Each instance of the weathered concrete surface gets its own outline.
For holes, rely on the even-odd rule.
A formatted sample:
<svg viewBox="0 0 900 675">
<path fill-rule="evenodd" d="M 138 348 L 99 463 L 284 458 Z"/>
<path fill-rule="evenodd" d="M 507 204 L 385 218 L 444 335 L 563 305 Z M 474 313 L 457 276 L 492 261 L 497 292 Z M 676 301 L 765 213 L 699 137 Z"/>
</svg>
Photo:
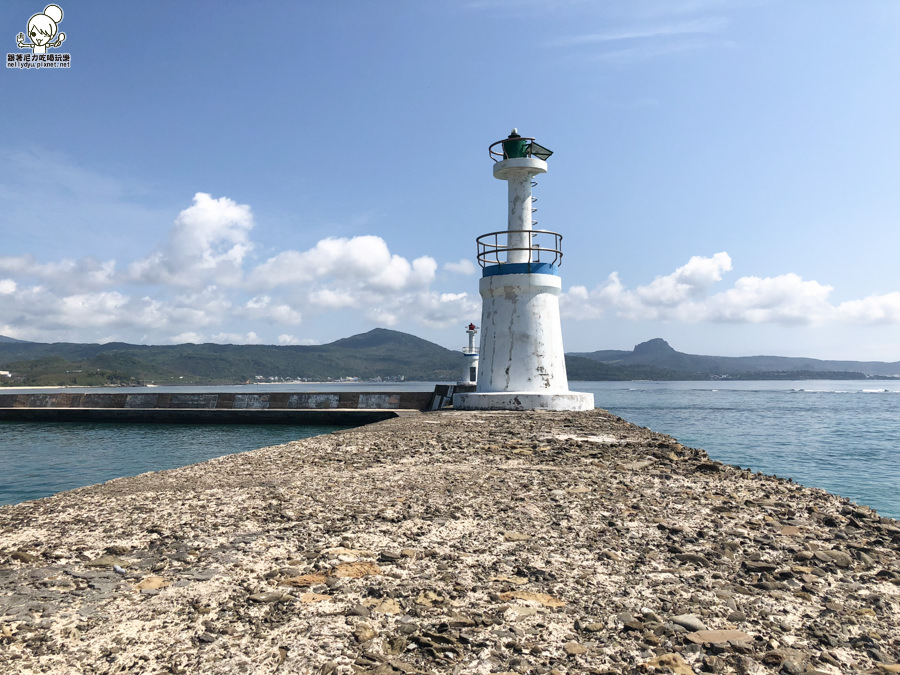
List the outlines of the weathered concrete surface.
<svg viewBox="0 0 900 675">
<path fill-rule="evenodd" d="M 0 673 L 487 673 L 491 672 L 578 673 L 813 673 L 900 672 L 900 578 L 898 523 L 824 492 L 710 462 L 703 452 L 682 447 L 671 438 L 632 426 L 602 411 L 570 413 L 441 412 L 417 416 L 72 491 L 48 499 L 0 508 Z"/>
</svg>

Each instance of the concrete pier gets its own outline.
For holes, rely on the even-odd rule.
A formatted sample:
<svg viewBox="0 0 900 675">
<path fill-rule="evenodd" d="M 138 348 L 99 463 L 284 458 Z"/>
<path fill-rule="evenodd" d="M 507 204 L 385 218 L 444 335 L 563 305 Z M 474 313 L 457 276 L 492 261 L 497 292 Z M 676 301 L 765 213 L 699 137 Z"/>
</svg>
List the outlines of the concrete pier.
<svg viewBox="0 0 900 675">
<path fill-rule="evenodd" d="M 118 480 L 0 509 L 0 673 L 37 673 L 345 674 L 488 673 L 879 673 L 900 672 L 900 526 L 871 510 L 825 492 L 711 461 L 705 453 L 596 409 L 588 412 L 436 412 L 407 417 L 170 470 Z"/>
</svg>

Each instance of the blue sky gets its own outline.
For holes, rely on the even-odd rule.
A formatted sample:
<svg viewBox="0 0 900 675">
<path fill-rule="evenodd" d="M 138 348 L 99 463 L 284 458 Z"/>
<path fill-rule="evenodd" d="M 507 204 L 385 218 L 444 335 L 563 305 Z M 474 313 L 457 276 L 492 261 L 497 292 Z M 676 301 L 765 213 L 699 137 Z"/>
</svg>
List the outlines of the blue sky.
<svg viewBox="0 0 900 675">
<path fill-rule="evenodd" d="M 381 326 L 408 332 L 456 349 L 465 343 L 464 325 L 481 317 L 474 238 L 505 227 L 506 185 L 492 178 L 487 146 L 515 127 L 555 151 L 536 189 L 539 227 L 563 233 L 563 333 L 567 351 L 621 348 L 660 336 L 682 352 L 729 355 L 771 354 L 900 361 L 900 3 L 893 0 L 771 2 L 712 0 L 473 0 L 469 1 L 335 0 L 328 2 L 60 2 L 65 43 L 48 53 L 70 53 L 70 69 L 5 69 L 0 76 L 3 111 L 0 144 L 0 334 L 35 341 L 322 343 Z M 16 0 L 0 5 L 0 38 L 6 53 L 27 54 L 15 37 L 46 4 Z"/>
</svg>

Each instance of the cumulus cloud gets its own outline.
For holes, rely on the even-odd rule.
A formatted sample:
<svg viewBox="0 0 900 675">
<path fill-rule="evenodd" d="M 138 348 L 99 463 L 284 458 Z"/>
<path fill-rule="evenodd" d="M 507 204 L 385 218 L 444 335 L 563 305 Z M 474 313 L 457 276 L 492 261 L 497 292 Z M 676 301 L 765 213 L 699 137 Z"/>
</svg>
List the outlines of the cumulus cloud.
<svg viewBox="0 0 900 675">
<path fill-rule="evenodd" d="M 84 291 L 106 288 L 115 282 L 116 260 L 100 261 L 90 256 L 76 260 L 66 259 L 56 262 L 40 263 L 31 255 L 20 256 L 0 256 L 0 273 L 16 275 L 20 279 L 38 280 L 51 286 L 64 287 L 69 291 L 78 290 Z"/>
<path fill-rule="evenodd" d="M 186 291 L 178 294 L 164 303 L 160 303 L 159 307 L 165 307 L 166 322 L 179 326 L 199 327 L 217 325 L 229 316 L 233 305 L 227 294 L 221 289 L 213 285 L 196 291 Z"/>
<path fill-rule="evenodd" d="M 710 321 L 731 322 L 802 324 L 817 323 L 831 318 L 833 310 L 827 299 L 833 288 L 814 281 L 806 281 L 792 273 L 769 278 L 745 277 L 737 280 L 733 288 L 711 297 L 702 308 L 702 312 Z"/>
<path fill-rule="evenodd" d="M 225 196 L 217 199 L 206 193 L 196 193 L 193 205 L 179 214 L 170 232 L 168 241 L 161 249 L 129 266 L 128 272 L 131 281 L 140 283 L 188 286 L 211 282 L 233 286 L 241 282 L 243 275 L 242 262 L 253 247 L 248 235 L 255 225 L 249 205 L 240 205 Z"/>
<path fill-rule="evenodd" d="M 455 323 L 477 321 L 480 317 L 481 299 L 467 293 L 430 293 L 419 302 L 423 310 L 421 320 L 425 325 L 435 328 L 443 328 Z"/>
<path fill-rule="evenodd" d="M 226 198 L 197 192 L 190 206 L 177 215 L 165 241 L 155 250 L 131 262 L 103 261 L 90 257 L 43 262 L 30 255 L 0 256 L 0 313 L 3 335 L 41 341 L 78 341 L 119 340 L 157 343 L 202 342 L 309 344 L 317 342 L 297 333 L 297 326 L 317 326 L 324 315 L 352 314 L 374 325 L 442 329 L 479 320 L 481 300 L 466 277 L 479 270 L 467 259 L 439 263 L 428 254 L 409 259 L 391 251 L 387 241 L 375 235 L 325 238 L 304 250 L 288 249 L 260 261 L 254 259 L 254 222 L 251 208 Z M 839 322 L 851 324 L 900 324 L 900 291 L 833 304 L 830 286 L 789 273 L 770 277 L 743 276 L 730 283 L 725 280 L 734 265 L 726 251 L 709 256 L 695 256 L 674 270 L 642 285 L 631 286 L 615 271 L 595 287 L 573 286 L 559 297 L 562 315 L 581 320 L 597 319 L 610 314 L 626 319 L 692 322 L 800 324 Z"/>
<path fill-rule="evenodd" d="M 620 280 L 617 272 L 612 272 L 605 281 L 590 291 L 584 286 L 576 285 L 560 295 L 560 309 L 562 316 L 581 320 L 602 318 L 607 310 L 613 309 L 624 304 L 625 288 Z"/>
<path fill-rule="evenodd" d="M 235 308 L 234 315 L 253 320 L 266 320 L 275 324 L 297 325 L 302 322 L 302 314 L 286 303 L 275 301 L 268 295 L 254 297 L 249 300 L 241 307 Z"/>
<path fill-rule="evenodd" d="M 467 311 L 455 296 L 440 300 L 441 295 L 431 290 L 439 265 L 431 256 L 421 256 L 411 261 L 390 251 L 386 241 L 378 236 L 366 235 L 349 238 L 326 238 L 307 251 L 285 251 L 268 259 L 253 269 L 248 276 L 248 287 L 263 290 L 270 294 L 279 293 L 290 299 L 290 305 L 305 307 L 311 312 L 351 310 L 360 312 L 372 323 L 384 326 L 395 326 L 410 319 L 430 327 L 449 325 L 460 319 L 460 311 Z"/>
<path fill-rule="evenodd" d="M 58 306 L 60 314 L 59 318 L 63 323 L 68 323 L 75 318 L 84 324 L 91 326 L 108 326 L 116 322 L 129 302 L 129 298 L 121 293 L 113 291 L 96 293 L 71 295 L 60 299 Z"/>
<path fill-rule="evenodd" d="M 701 296 L 716 282 L 721 280 L 723 272 L 731 270 L 732 264 L 731 259 L 726 252 L 720 252 L 709 258 L 698 256 L 692 257 L 687 264 L 677 269 L 671 274 L 657 278 L 648 285 L 636 289 L 635 294 L 642 306 L 663 308 L 676 307 Z"/>
<path fill-rule="evenodd" d="M 310 290 L 306 296 L 311 305 L 320 310 L 335 310 L 355 307 L 359 305 L 360 300 L 359 296 L 348 289 L 346 290 L 338 290 L 331 288 L 316 288 Z"/>
<path fill-rule="evenodd" d="M 228 198 L 197 192 L 190 206 L 179 212 L 162 244 L 155 250 L 120 266 L 115 260 L 101 261 L 88 256 L 75 260 L 41 261 L 30 255 L 0 256 L 0 316 L 4 317 L 5 334 L 26 339 L 94 341 L 100 339 L 164 343 L 216 341 L 245 344 L 276 340 L 281 344 L 308 344 L 316 341 L 297 337 L 283 329 L 303 324 L 306 317 L 347 310 L 366 317 L 375 324 L 393 326 L 409 323 L 430 326 L 448 325 L 469 318 L 477 301 L 464 294 L 443 294 L 433 290 L 439 263 L 428 254 L 409 259 L 392 252 L 384 239 L 374 235 L 323 239 L 307 250 L 286 250 L 255 265 L 252 256 L 256 245 L 251 237 L 255 226 L 251 208 Z M 448 270 L 466 273 L 474 265 L 450 262 Z M 259 329 L 274 326 L 269 338 Z"/>
<path fill-rule="evenodd" d="M 613 312 L 620 317 L 635 320 L 662 320 L 692 322 L 810 324 L 836 320 L 871 320 L 876 317 L 895 317 L 891 320 L 900 321 L 900 311 L 891 315 L 891 307 L 900 310 L 900 293 L 894 298 L 882 296 L 835 307 L 828 301 L 833 288 L 812 280 L 805 280 L 793 273 L 764 278 L 748 276 L 737 279 L 731 288 L 713 293 L 714 287 L 732 267 L 732 260 L 726 252 L 720 252 L 710 257 L 696 256 L 670 274 L 657 278 L 648 284 L 628 290 L 615 272 L 592 291 L 581 285 L 573 287 L 561 296 L 561 310 L 564 316 L 576 319 L 599 318 L 607 312 Z"/>
<path fill-rule="evenodd" d="M 853 323 L 874 324 L 887 324 L 900 323 L 900 291 L 885 294 L 869 296 L 863 299 L 845 302 L 839 305 L 835 311 L 836 316 L 845 321 Z"/>
<path fill-rule="evenodd" d="M 271 258 L 255 268 L 250 274 L 249 285 L 255 288 L 274 288 L 280 286 L 306 284 L 312 282 L 330 281 L 338 287 L 360 289 L 401 290 L 424 287 L 433 281 L 437 265 L 433 257 L 423 256 L 410 262 L 400 256 L 391 254 L 386 242 L 380 237 L 367 235 L 350 238 L 327 238 L 318 242 L 312 249 L 305 251 L 285 251 Z"/>
<path fill-rule="evenodd" d="M 420 293 L 398 296 L 377 304 L 372 304 L 365 311 L 365 316 L 374 322 L 390 326 L 396 325 L 401 319 L 414 315 L 419 323 L 430 328 L 444 328 L 457 324 L 463 324 L 480 318 L 480 299 L 467 293 L 439 293 L 432 290 Z"/>
</svg>

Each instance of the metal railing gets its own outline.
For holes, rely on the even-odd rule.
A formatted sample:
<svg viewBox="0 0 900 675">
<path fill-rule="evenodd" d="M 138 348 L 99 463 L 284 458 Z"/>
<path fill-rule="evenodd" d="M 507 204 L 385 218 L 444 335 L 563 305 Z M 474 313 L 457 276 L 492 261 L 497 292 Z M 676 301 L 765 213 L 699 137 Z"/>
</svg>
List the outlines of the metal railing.
<svg viewBox="0 0 900 675">
<path fill-rule="evenodd" d="M 510 158 L 507 154 L 505 146 L 503 144 L 510 141 L 528 141 L 527 146 L 526 155 L 531 157 L 531 148 L 535 138 L 533 137 L 518 137 L 514 139 L 506 138 L 495 142 L 489 146 L 489 154 L 495 162 Z M 494 150 L 499 145 L 501 150 Z"/>
<path fill-rule="evenodd" d="M 561 248 L 562 234 L 545 230 L 503 230 L 482 235 L 476 239 L 478 250 L 478 261 L 482 268 L 489 265 L 508 264 L 508 259 L 500 260 L 501 253 L 505 258 L 510 251 L 529 251 L 527 262 L 536 263 L 547 263 L 558 266 L 561 262 L 563 254 Z M 531 236 L 529 246 L 509 246 L 509 234 L 519 234 L 528 232 Z M 541 241 L 548 242 L 552 238 L 552 245 L 541 245 Z M 505 236 L 505 240 L 501 242 L 500 236 Z"/>
<path fill-rule="evenodd" d="M 513 157 L 518 157 L 523 156 L 527 158 L 534 157 L 545 160 L 554 153 L 543 146 L 536 143 L 534 137 L 516 137 L 509 137 L 492 143 L 489 147 L 489 156 L 496 162 L 509 159 L 508 148 L 515 148 L 516 153 Z M 495 149 L 498 145 L 501 149 Z M 523 155 L 519 155 L 520 151 Z"/>
</svg>

